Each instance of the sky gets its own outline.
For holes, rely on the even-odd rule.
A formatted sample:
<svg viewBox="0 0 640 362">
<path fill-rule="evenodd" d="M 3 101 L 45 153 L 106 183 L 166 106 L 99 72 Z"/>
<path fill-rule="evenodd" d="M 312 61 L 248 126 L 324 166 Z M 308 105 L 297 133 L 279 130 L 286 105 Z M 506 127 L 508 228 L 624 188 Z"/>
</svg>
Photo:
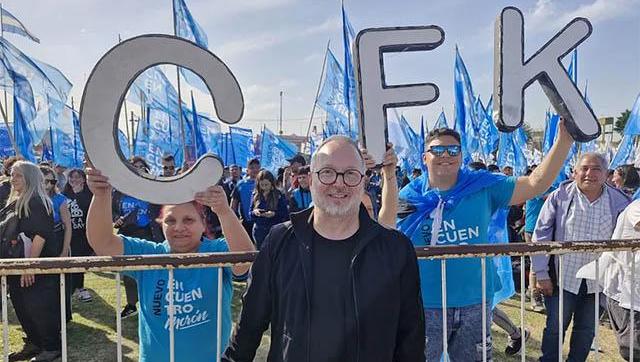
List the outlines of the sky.
<svg viewBox="0 0 640 362">
<path fill-rule="evenodd" d="M 440 98 L 428 106 L 398 109 L 418 131 L 421 115 L 430 129 L 442 109 L 452 125 L 453 119 L 453 70 L 456 44 L 459 48 L 472 80 L 474 90 L 486 104 L 493 90 L 493 29 L 496 18 L 504 6 L 515 5 L 525 14 L 525 57 L 530 56 L 575 17 L 586 17 L 593 25 L 593 34 L 579 46 L 578 80 L 581 91 L 588 80 L 588 95 L 596 116 L 617 116 L 626 109 L 631 109 L 640 91 L 640 0 L 524 0 L 515 2 L 459 0 L 345 0 L 345 7 L 356 32 L 366 28 L 418 25 L 438 25 L 445 30 L 445 44 L 432 51 L 392 55 L 385 58 L 385 73 L 389 84 L 432 82 L 440 88 Z M 245 102 L 245 115 L 238 125 L 258 131 L 264 125 L 277 132 L 281 90 L 284 133 L 305 134 L 313 107 L 327 41 L 339 61 L 343 62 L 342 32 L 339 0 L 186 0 L 187 5 L 208 36 L 210 50 L 226 63 L 240 83 Z M 2 5 L 17 17 L 42 41 L 39 45 L 15 34 L 6 34 L 7 39 L 26 53 L 59 68 L 74 85 L 71 94 L 78 110 L 86 78 L 102 55 L 117 44 L 119 35 L 124 39 L 151 33 L 173 34 L 172 0 L 5 0 Z M 526 91 L 525 121 L 534 128 L 542 129 L 545 111 L 551 106 L 536 82 Z M 198 110 L 215 115 L 210 95 L 194 91 Z M 316 109 L 313 124 L 320 126 L 324 113 Z M 175 81 L 175 70 L 166 68 L 169 78 Z M 189 86 L 183 84 L 184 99 L 188 99 Z"/>
</svg>

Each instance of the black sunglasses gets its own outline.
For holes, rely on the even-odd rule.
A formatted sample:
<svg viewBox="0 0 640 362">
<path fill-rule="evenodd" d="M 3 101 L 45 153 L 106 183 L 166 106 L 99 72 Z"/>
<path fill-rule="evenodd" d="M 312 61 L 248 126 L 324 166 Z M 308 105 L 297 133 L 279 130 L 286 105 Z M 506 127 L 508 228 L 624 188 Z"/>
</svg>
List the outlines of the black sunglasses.
<svg viewBox="0 0 640 362">
<path fill-rule="evenodd" d="M 431 153 L 437 157 L 442 157 L 446 151 L 451 157 L 455 157 L 459 155 L 461 151 L 461 146 L 459 145 L 434 145 L 436 146 L 432 146 L 426 151 Z"/>
<path fill-rule="evenodd" d="M 58 182 L 54 179 L 47 179 L 44 181 L 50 184 L 54 185 Z"/>
</svg>

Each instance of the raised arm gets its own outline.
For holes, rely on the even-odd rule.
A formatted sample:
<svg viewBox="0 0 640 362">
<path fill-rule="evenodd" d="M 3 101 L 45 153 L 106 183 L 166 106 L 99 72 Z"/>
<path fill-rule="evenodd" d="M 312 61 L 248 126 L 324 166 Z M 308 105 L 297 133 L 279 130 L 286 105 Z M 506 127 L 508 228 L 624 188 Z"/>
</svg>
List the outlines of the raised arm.
<svg viewBox="0 0 640 362">
<path fill-rule="evenodd" d="M 118 255 L 122 255 L 124 251 L 122 239 L 114 233 L 112 221 L 112 188 L 106 176 L 96 169 L 87 169 L 87 184 L 93 194 L 87 217 L 87 238 L 89 243 L 97 255 L 107 256 Z"/>
<path fill-rule="evenodd" d="M 379 223 L 385 226 L 396 229 L 396 225 L 398 209 L 398 192 L 399 194 L 396 172 L 397 158 L 392 144 L 389 144 L 389 149 L 386 151 L 381 172 L 383 178 L 381 200 L 381 207 L 379 211 L 378 218 Z"/>
<path fill-rule="evenodd" d="M 397 164 L 397 157 L 393 148 L 393 144 L 388 143 L 386 152 L 382 163 L 383 165 L 381 171 L 383 179 L 382 186 L 381 203 L 381 207 L 378 214 L 378 222 L 383 225 L 392 228 L 396 228 L 396 223 L 398 208 L 398 187 L 395 169 Z M 366 168 L 371 169 L 375 167 L 375 162 L 368 154 L 365 148 L 362 152 Z"/>
<path fill-rule="evenodd" d="M 510 205 L 518 205 L 546 191 L 552 184 L 557 177 L 562 167 L 570 149 L 574 141 L 566 129 L 563 118 L 559 124 L 557 141 L 553 145 L 549 152 L 535 170 L 529 176 L 519 177 L 516 184 L 512 197 L 510 201 Z"/>
<path fill-rule="evenodd" d="M 251 251 L 255 250 L 254 246 L 246 231 L 233 211 L 230 207 L 224 189 L 220 186 L 211 186 L 204 191 L 195 194 L 195 201 L 203 205 L 210 207 L 213 212 L 218 216 L 221 226 L 223 234 L 228 244 L 230 251 L 235 252 Z M 246 273 L 249 269 L 250 265 L 237 265 L 232 268 L 234 275 L 241 275 Z"/>
<path fill-rule="evenodd" d="M 68 206 L 68 202 L 65 200 L 60 206 L 59 210 L 62 222 L 64 226 L 64 231 L 63 248 L 60 257 L 68 257 L 70 254 L 70 245 L 72 234 L 72 229 L 71 218 Z"/>
</svg>

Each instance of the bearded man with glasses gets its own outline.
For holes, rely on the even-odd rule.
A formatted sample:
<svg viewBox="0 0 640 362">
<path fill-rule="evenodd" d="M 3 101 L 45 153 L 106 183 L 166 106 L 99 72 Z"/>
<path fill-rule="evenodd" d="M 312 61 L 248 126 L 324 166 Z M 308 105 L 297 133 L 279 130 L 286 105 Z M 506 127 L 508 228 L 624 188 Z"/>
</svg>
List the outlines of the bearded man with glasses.
<svg viewBox="0 0 640 362">
<path fill-rule="evenodd" d="M 354 142 L 343 136 L 334 136 L 324 141 L 312 156 L 309 183 L 315 206 L 291 215 L 291 221 L 274 226 L 265 239 L 251 272 L 252 278 L 244 298 L 241 317 L 222 361 L 253 361 L 264 331 L 271 326 L 271 339 L 268 361 L 312 362 L 317 361 L 424 361 L 424 316 L 421 302 L 416 255 L 409 239 L 397 231 L 385 228 L 371 219 L 361 202 L 364 192 L 365 158 Z M 394 168 L 396 163 L 386 166 Z"/>
<path fill-rule="evenodd" d="M 545 158 L 529 177 L 508 177 L 483 171 L 472 171 L 462 165 L 462 153 L 460 135 L 454 130 L 444 128 L 432 130 L 426 138 L 423 159 L 427 172 L 402 189 L 399 196 L 403 205 L 398 222 L 399 229 L 409 237 L 416 246 L 476 244 L 489 243 L 488 229 L 493 215 L 496 211 L 509 205 L 520 204 L 548 189 L 559 173 L 573 141 L 561 120 L 557 141 Z M 428 362 L 439 361 L 444 352 L 451 361 L 481 361 L 483 357 L 482 314 L 482 276 L 480 258 L 459 258 L 446 261 L 446 316 L 443 315 L 441 260 L 419 260 L 419 266 L 425 318 L 428 322 L 426 328 L 426 358 Z M 489 261 L 486 268 L 486 348 L 488 361 L 492 359 L 491 324 L 492 299 L 495 291 L 500 289 L 500 283 L 495 280 L 496 270 L 493 263 Z M 443 351 L 443 318 L 447 324 L 447 339 L 448 351 Z"/>
</svg>

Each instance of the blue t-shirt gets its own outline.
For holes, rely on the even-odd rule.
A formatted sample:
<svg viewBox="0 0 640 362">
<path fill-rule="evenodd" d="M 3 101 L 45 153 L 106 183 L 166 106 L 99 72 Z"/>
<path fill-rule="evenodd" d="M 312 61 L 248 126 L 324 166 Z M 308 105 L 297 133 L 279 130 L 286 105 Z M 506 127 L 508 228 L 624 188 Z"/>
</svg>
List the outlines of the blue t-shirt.
<svg viewBox="0 0 640 362">
<path fill-rule="evenodd" d="M 127 195 L 123 195 L 120 201 L 120 207 L 122 215 L 123 216 L 135 211 L 137 208 L 136 215 L 136 226 L 142 228 L 148 226 L 150 223 L 150 214 L 149 203 L 135 198 Z"/>
<path fill-rule="evenodd" d="M 251 213 L 252 199 L 252 194 L 255 188 L 255 180 L 250 179 L 249 177 L 238 182 L 236 186 L 233 191 L 233 197 L 239 200 L 241 208 L 241 219 L 247 221 L 251 221 L 252 219 Z"/>
<path fill-rule="evenodd" d="M 216 339 L 217 328 L 218 268 L 199 268 L 195 269 L 174 269 L 174 297 L 175 317 L 174 326 L 175 348 L 175 361 L 183 361 L 206 362 L 215 360 L 217 344 Z M 151 362 L 169 361 L 169 322 L 167 310 L 169 305 L 168 291 L 168 270 L 147 270 L 125 272 L 137 281 L 140 306 L 139 327 L 139 339 L 140 343 L 139 360 Z M 228 343 L 231 330 L 232 273 L 230 268 L 223 268 L 222 301 L 221 356 Z M 169 254 L 170 247 L 167 241 L 160 244 L 149 241 L 120 235 L 123 241 L 124 255 Z M 209 240 L 204 238 L 198 252 L 229 252 L 228 245 L 224 239 Z"/>
<path fill-rule="evenodd" d="M 514 190 L 516 181 L 516 177 L 508 177 L 502 181 L 464 198 L 452 209 L 445 209 L 439 235 L 438 245 L 450 245 L 483 244 L 490 243 L 487 231 L 493 215 L 495 211 L 508 205 Z M 456 258 L 446 260 L 447 296 L 447 307 L 461 307 L 482 303 L 481 263 L 479 258 Z M 419 260 L 419 264 L 422 295 L 424 308 L 442 308 L 441 260 Z M 415 246 L 430 245 L 431 237 L 432 218 L 426 218 L 415 231 L 411 238 Z M 494 289 L 495 269 L 489 257 L 486 265 L 488 300 L 490 299 Z M 446 191 L 441 194 L 446 195 Z"/>
<path fill-rule="evenodd" d="M 51 198 L 53 206 L 53 210 L 54 224 L 55 225 L 59 224 L 61 222 L 60 207 L 60 206 L 68 200 L 65 196 L 59 193 L 55 193 L 53 197 Z"/>
<path fill-rule="evenodd" d="M 535 229 L 536 222 L 545 200 L 543 199 L 542 195 L 534 198 L 526 201 L 525 210 L 525 232 L 529 233 L 533 233 Z"/>
</svg>

